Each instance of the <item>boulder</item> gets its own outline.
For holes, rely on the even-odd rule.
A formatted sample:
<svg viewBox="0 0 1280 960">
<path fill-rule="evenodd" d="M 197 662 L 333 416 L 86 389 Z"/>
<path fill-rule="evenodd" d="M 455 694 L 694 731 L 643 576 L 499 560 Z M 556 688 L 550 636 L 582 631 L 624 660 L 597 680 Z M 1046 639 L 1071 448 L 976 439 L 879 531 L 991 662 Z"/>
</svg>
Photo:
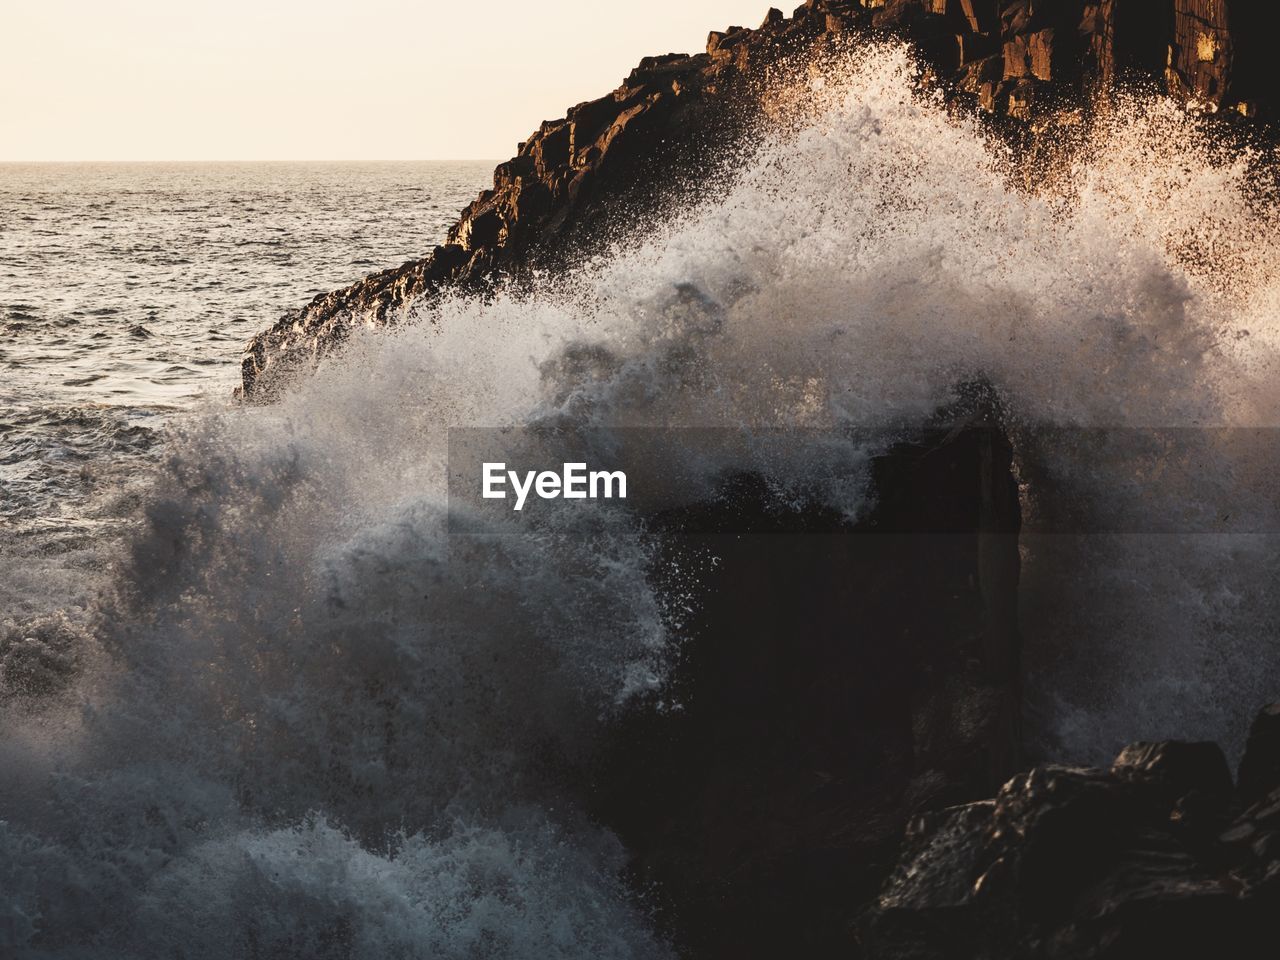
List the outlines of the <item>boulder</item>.
<svg viewBox="0 0 1280 960">
<path fill-rule="evenodd" d="M 1108 771 L 1043 765 L 1010 780 L 992 801 L 970 804 L 916 820 L 908 831 L 899 862 L 879 898 L 861 920 L 861 944 L 868 958 L 1059 958 L 1063 960 L 1230 957 L 1240 960 L 1272 956 L 1280 923 L 1280 788 L 1230 819 L 1253 794 L 1243 787 L 1235 793 L 1224 756 L 1213 743 L 1138 743 L 1124 749 Z"/>
<path fill-rule="evenodd" d="M 1119 778 L 1139 782 L 1158 792 L 1170 805 L 1194 792 L 1218 801 L 1224 810 L 1231 799 L 1233 787 L 1232 775 L 1222 750 L 1216 743 L 1167 741 L 1152 743 L 1135 743 L 1125 748 L 1114 761 L 1111 772 Z"/>
</svg>

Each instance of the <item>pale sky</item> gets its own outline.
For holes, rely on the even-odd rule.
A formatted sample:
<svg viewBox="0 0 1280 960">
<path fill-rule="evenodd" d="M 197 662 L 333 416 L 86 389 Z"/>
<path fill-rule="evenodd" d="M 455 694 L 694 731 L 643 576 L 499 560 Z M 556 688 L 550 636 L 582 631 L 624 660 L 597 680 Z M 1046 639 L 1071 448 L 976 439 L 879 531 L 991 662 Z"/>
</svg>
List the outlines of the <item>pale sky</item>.
<svg viewBox="0 0 1280 960">
<path fill-rule="evenodd" d="M 0 0 L 0 160 L 212 160 L 505 159 L 542 120 L 562 116 L 568 106 L 614 89 L 643 55 L 703 50 L 707 31 L 733 24 L 759 26 L 770 0 L 42 0 Z"/>
</svg>

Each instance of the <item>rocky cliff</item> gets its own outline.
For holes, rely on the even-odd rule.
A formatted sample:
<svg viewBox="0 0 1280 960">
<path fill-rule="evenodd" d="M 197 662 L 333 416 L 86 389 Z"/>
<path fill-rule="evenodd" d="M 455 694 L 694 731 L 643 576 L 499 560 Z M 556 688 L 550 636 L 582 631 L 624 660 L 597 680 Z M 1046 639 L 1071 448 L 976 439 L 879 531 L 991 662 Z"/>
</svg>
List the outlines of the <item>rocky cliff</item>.
<svg viewBox="0 0 1280 960">
<path fill-rule="evenodd" d="M 955 97 L 974 101 L 1014 133 L 1034 132 L 1037 118 L 1090 102 L 1098 93 L 1124 81 L 1158 85 L 1201 109 L 1248 117 L 1266 116 L 1280 101 L 1280 79 L 1267 62 L 1270 4 L 1239 0 L 810 0 L 787 16 L 773 8 L 757 30 L 734 27 L 710 33 L 704 54 L 646 57 L 612 94 L 571 107 L 564 118 L 544 122 L 494 174 L 494 184 L 465 209 L 444 243 L 422 258 L 314 299 L 250 341 L 243 360 L 243 395 L 267 399 L 293 371 L 308 369 L 343 342 L 353 326 L 394 323 L 408 304 L 448 288 L 480 286 L 496 276 L 561 265 L 600 237 L 625 214 L 650 211 L 713 162 L 755 116 L 781 65 L 792 66 L 837 44 L 888 35 L 912 40 L 931 76 Z"/>
</svg>

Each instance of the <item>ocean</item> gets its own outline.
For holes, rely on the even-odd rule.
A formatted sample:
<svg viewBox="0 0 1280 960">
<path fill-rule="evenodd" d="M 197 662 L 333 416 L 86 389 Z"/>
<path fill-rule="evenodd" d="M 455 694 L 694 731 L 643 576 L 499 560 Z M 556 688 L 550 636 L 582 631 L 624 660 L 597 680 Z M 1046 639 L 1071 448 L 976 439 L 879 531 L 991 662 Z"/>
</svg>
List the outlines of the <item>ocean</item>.
<svg viewBox="0 0 1280 960">
<path fill-rule="evenodd" d="M 1154 97 L 1122 100 L 1033 183 L 982 123 L 918 88 L 916 66 L 902 46 L 866 44 L 778 97 L 798 109 L 760 131 L 693 203 L 646 223 L 596 258 L 525 288 L 418 305 L 393 330 L 357 332 L 340 354 L 265 407 L 232 405 L 240 343 L 312 294 L 427 250 L 486 176 L 482 166 L 0 167 L 0 286 L 6 376 L 0 386 L 4 499 L 0 575 L 0 956 L 30 960 L 508 958 L 664 958 L 676 952 L 617 835 L 590 817 L 591 760 L 615 735 L 624 709 L 681 710 L 667 686 L 700 569 L 675 563 L 655 578 L 655 537 L 637 517 L 574 499 L 483 517 L 449 501 L 449 434 L 457 426 L 500 428 L 484 461 L 545 464 L 557 437 L 614 431 L 613 455 L 633 429 L 699 428 L 734 441 L 666 459 L 631 480 L 663 507 L 687 506 L 728 473 L 759 471 L 794 501 L 856 518 L 868 509 L 866 431 L 910 430 L 979 377 L 998 394 L 1024 475 L 1021 592 L 1028 741 L 1039 758 L 1103 764 L 1132 739 L 1215 739 L 1238 757 L 1250 717 L 1277 689 L 1278 450 L 1232 432 L 1278 427 L 1280 223 L 1266 188 L 1266 158 L 1221 148 L 1182 107 Z M 816 456 L 775 458 L 762 439 L 781 432 L 820 438 Z M 1084 519 L 1040 536 L 1037 523 L 1063 515 Z M 1140 443 L 1107 443 L 1116 427 Z"/>
<path fill-rule="evenodd" d="M 239 381 L 239 350 L 254 333 L 319 294 L 422 255 L 440 242 L 464 205 L 489 183 L 492 162 L 432 163 L 10 163 L 0 165 L 0 364 L 0 433 L 6 444 L 0 459 L 0 524 L 74 523 L 95 487 L 94 469 L 145 454 L 168 417 L 205 399 L 226 400 Z"/>
</svg>

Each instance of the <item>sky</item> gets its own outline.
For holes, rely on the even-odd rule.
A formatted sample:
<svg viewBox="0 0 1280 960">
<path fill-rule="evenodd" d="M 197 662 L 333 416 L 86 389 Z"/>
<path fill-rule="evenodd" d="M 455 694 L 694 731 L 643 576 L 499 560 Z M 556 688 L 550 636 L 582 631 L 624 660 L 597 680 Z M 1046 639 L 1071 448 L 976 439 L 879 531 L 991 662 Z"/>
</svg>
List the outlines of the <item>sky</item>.
<svg viewBox="0 0 1280 960">
<path fill-rule="evenodd" d="M 643 55 L 702 51 L 708 31 L 732 24 L 759 26 L 770 0 L 175 0 L 0 0 L 0 160 L 405 160 L 506 158 L 542 120 L 560 117 L 571 104 L 603 95 L 617 86 Z"/>
</svg>

